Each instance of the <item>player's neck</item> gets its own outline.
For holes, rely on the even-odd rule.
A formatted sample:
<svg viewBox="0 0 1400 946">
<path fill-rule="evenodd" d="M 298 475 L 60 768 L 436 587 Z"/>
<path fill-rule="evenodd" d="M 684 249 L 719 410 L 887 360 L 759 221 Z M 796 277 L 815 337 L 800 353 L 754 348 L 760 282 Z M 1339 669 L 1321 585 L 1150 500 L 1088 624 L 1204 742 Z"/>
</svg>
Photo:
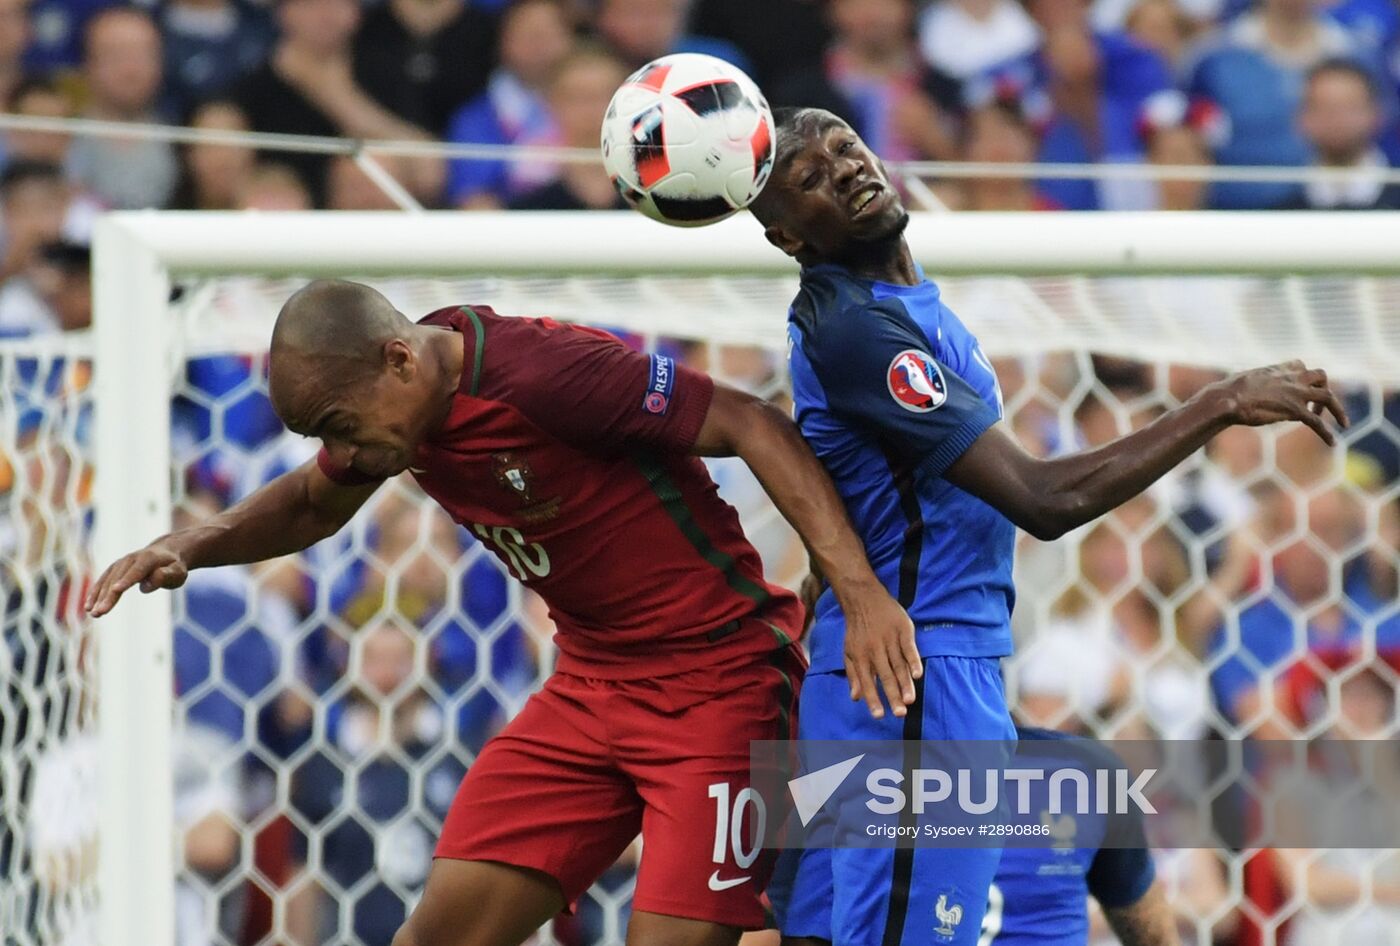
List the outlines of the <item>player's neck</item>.
<svg viewBox="0 0 1400 946">
<path fill-rule="evenodd" d="M 922 279 L 904 235 L 900 234 L 886 241 L 862 245 L 856 249 L 840 263 L 857 276 L 894 285 L 911 286 L 919 285 Z"/>
<path fill-rule="evenodd" d="M 434 391 L 434 413 L 428 425 L 429 437 L 439 431 L 446 422 L 456 395 L 460 388 L 466 364 L 463 336 L 458 332 L 432 328 L 426 328 L 424 337 L 423 362 L 430 375 L 430 382 Z"/>
</svg>

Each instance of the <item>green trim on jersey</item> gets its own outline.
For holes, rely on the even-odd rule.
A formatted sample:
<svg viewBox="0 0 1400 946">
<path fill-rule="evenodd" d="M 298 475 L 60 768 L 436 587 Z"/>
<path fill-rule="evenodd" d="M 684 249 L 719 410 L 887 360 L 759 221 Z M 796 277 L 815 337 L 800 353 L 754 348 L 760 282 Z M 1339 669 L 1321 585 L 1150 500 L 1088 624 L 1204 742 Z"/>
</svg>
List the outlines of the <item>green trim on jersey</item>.
<svg viewBox="0 0 1400 946">
<path fill-rule="evenodd" d="M 479 316 L 470 307 L 462 306 L 461 311 L 465 313 L 471 321 L 474 331 L 474 356 L 472 370 L 472 377 L 469 392 L 471 396 L 477 396 L 479 390 L 484 353 L 484 328 Z"/>
<path fill-rule="evenodd" d="M 647 454 L 633 455 L 634 463 L 650 485 L 667 512 L 690 543 L 703 558 L 723 573 L 727 583 L 731 589 L 761 605 L 767 602 L 771 596 L 767 590 L 737 572 L 734 558 L 716 548 L 694 517 L 677 484 L 655 456 Z"/>
</svg>

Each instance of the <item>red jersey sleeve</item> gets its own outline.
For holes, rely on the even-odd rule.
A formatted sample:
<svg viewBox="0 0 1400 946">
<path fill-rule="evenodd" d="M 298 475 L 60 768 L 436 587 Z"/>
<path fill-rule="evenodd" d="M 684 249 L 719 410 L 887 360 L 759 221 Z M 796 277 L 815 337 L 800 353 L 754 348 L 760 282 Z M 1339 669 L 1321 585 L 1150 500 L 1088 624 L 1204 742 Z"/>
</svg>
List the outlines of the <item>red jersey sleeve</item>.
<svg viewBox="0 0 1400 946">
<path fill-rule="evenodd" d="M 493 326 L 503 337 L 493 340 L 488 330 L 486 345 L 488 368 L 483 377 L 499 379 L 500 399 L 512 404 L 536 424 L 567 443 L 582 447 L 617 449 L 639 444 L 682 453 L 694 447 L 713 397 L 714 383 L 707 375 L 679 365 L 670 355 L 636 353 L 607 332 L 545 320 L 520 319 Z M 498 355 L 510 351 L 515 356 L 490 363 L 493 348 Z"/>
</svg>

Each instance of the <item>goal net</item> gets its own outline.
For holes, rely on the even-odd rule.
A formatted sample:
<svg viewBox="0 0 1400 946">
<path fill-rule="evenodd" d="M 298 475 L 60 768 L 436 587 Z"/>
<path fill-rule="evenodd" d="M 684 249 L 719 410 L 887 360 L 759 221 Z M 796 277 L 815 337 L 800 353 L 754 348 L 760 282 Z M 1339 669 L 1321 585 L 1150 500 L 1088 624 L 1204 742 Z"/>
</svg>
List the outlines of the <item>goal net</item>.
<svg viewBox="0 0 1400 946">
<path fill-rule="evenodd" d="M 131 596 L 100 623 L 83 618 L 78 600 L 98 568 L 173 526 L 203 519 L 312 455 L 315 445 L 283 432 L 266 400 L 266 346 L 276 309 L 309 276 L 363 277 L 411 316 L 463 302 L 598 325 L 781 403 L 787 403 L 784 316 L 797 276 L 748 219 L 677 233 L 632 215 L 142 214 L 115 214 L 98 225 L 93 332 L 0 341 L 0 942 L 5 946 L 386 943 L 419 894 L 443 815 L 473 756 L 553 668 L 548 612 L 495 559 L 402 477 L 384 487 L 343 533 L 284 561 L 197 573 L 181 593 Z M 1008 696 L 1025 721 L 1113 738 L 1289 738 L 1308 734 L 1395 737 L 1396 572 L 1400 542 L 1400 278 L 1396 278 L 1400 226 L 1383 215 L 1004 215 L 919 217 L 909 229 L 916 255 L 997 367 L 1009 427 L 1029 450 L 1047 456 L 1097 444 L 1142 425 L 1233 368 L 1303 358 L 1337 379 L 1355 423 L 1333 450 L 1300 429 L 1230 430 L 1137 501 L 1058 542 L 1018 544 L 1017 656 L 1007 661 Z M 1297 862 L 1264 850 L 1159 850 L 1157 863 L 1188 943 L 1317 943 L 1323 933 L 1394 921 L 1369 891 L 1395 868 L 1356 852 L 1308 852 Z M 717 460 L 712 469 L 775 580 L 794 587 L 806 572 L 805 552 L 739 460 Z M 566 946 L 623 942 L 637 852 L 630 853 L 538 941 Z M 1314 863 L 1360 883 L 1361 901 L 1340 912 L 1289 878 Z M 1346 709 L 1363 674 L 1389 706 L 1366 732 Z"/>
</svg>

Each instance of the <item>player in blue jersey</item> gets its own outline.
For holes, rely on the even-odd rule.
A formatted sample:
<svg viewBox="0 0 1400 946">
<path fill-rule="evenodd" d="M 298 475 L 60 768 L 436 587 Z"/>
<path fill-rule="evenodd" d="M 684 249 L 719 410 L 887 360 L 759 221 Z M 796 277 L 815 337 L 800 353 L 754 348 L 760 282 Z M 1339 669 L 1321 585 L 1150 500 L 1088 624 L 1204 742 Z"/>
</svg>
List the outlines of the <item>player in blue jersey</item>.
<svg viewBox="0 0 1400 946">
<path fill-rule="evenodd" d="M 1104 834 L 1108 827 L 1101 816 L 1050 815 L 1047 782 L 1030 781 L 1029 798 L 1032 808 L 1050 828 L 1053 844 L 1005 848 L 996 872 L 978 946 L 1087 946 L 1090 929 L 1086 898 L 1095 897 L 1122 946 L 1180 946 L 1174 918 L 1156 874 L 1140 816 L 1114 823 L 1115 837 L 1106 845 Z M 1051 730 L 1017 726 L 1016 766 L 1050 771 L 1080 761 L 1082 770 L 1121 768 L 1122 761 L 1100 744 Z"/>
<path fill-rule="evenodd" d="M 817 600 L 810 642 L 812 664 L 801 700 L 799 737 L 809 739 L 969 739 L 1014 741 L 998 664 L 1011 650 L 1012 562 L 1016 526 L 1047 540 L 1090 521 L 1136 495 L 1230 424 L 1306 423 L 1329 445 L 1334 439 L 1322 413 L 1345 425 L 1346 416 L 1325 375 L 1298 362 L 1245 372 L 1212 385 L 1144 428 L 1094 450 L 1043 460 L 1026 453 L 1005 428 L 995 372 L 974 336 L 942 302 L 938 289 L 915 262 L 903 235 L 909 218 L 881 163 L 845 122 L 824 110 L 788 108 L 780 112 L 773 175 L 752 208 L 770 242 L 802 264 L 800 290 L 789 313 L 791 369 L 797 423 L 834 480 L 875 570 L 911 616 L 915 633 L 848 634 L 839 604 L 828 591 Z M 770 890 L 783 932 L 791 940 L 832 941 L 842 946 L 974 945 L 1001 851 L 993 849 L 832 849 L 790 855 Z"/>
</svg>

